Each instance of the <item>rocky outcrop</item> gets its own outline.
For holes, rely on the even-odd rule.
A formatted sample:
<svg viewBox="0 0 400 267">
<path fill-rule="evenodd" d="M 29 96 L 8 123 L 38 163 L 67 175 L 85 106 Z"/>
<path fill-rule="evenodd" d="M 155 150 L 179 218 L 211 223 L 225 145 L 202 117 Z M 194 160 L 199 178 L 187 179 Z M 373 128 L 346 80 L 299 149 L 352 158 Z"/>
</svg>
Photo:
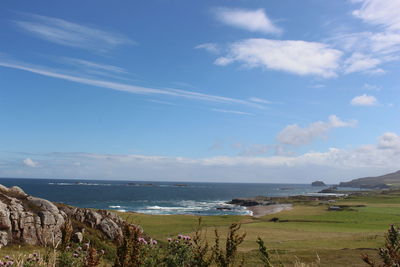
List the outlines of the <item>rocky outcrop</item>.
<svg viewBox="0 0 400 267">
<path fill-rule="evenodd" d="M 108 238 L 112 240 L 117 240 L 122 237 L 122 226 L 124 222 L 118 215 L 109 211 L 103 210 L 99 210 L 80 208 L 64 205 L 60 205 L 59 208 L 62 212 L 66 214 L 68 218 L 72 219 L 81 223 L 89 227 L 99 230 Z"/>
<path fill-rule="evenodd" d="M 47 200 L 27 195 L 20 187 L 14 187 L 8 188 L 0 184 L 0 247 L 12 244 L 47 245 L 55 245 L 62 241 L 63 228 L 67 220 L 78 222 L 86 227 L 90 227 L 99 230 L 106 237 L 112 240 L 116 240 L 122 237 L 122 232 L 123 220 L 115 214 L 109 211 L 78 208 L 60 204 L 55 204 Z"/>
<path fill-rule="evenodd" d="M 326 184 L 322 181 L 315 181 L 311 183 L 311 186 L 322 187 L 322 186 L 326 186 Z"/>
<path fill-rule="evenodd" d="M 260 200 L 252 198 L 237 198 L 232 200 L 226 203 L 236 205 L 247 207 L 256 206 L 264 206 L 269 205 L 276 204 L 276 202 L 270 201 Z"/>
<path fill-rule="evenodd" d="M 2 186 L 0 188 L 0 245 L 3 246 L 13 243 L 24 243 L 32 245 L 46 244 L 47 245 L 55 244 L 61 240 L 62 236 L 61 229 L 65 221 L 65 215 L 52 203 L 46 200 L 29 196 L 19 187 L 13 187 L 9 188 Z"/>
</svg>

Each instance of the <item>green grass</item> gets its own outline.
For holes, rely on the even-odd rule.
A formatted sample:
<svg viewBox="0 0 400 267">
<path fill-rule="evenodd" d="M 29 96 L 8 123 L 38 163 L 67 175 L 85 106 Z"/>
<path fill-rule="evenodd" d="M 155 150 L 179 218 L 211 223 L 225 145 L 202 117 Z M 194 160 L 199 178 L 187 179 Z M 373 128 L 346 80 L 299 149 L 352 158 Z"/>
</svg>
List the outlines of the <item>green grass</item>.
<svg viewBox="0 0 400 267">
<path fill-rule="evenodd" d="M 314 262 L 319 254 L 322 266 L 364 266 L 360 258 L 361 253 L 367 252 L 372 255 L 376 255 L 376 249 L 384 244 L 384 236 L 390 224 L 400 223 L 400 191 L 392 194 L 371 193 L 367 195 L 351 197 L 337 202 L 332 205 L 349 205 L 342 211 L 328 211 L 327 206 L 316 201 L 297 203 L 292 210 L 265 216 L 261 218 L 254 218 L 247 216 L 202 216 L 204 234 L 211 244 L 214 239 L 214 229 L 216 229 L 224 236 L 228 227 L 231 223 L 238 222 L 242 223 L 242 231 L 247 233 L 245 241 L 240 248 L 240 252 L 244 255 L 251 266 L 258 266 L 256 238 L 260 236 L 275 256 L 275 260 L 279 259 L 286 263 L 293 263 L 298 258 L 303 261 Z M 154 215 L 132 214 L 120 214 L 129 221 L 141 225 L 146 233 L 162 241 L 171 236 L 178 234 L 192 234 L 197 224 L 198 217 L 194 216 L 176 215 L 160 216 Z M 282 222 L 270 222 L 271 217 L 278 217 Z M 355 207 L 355 205 L 366 205 L 363 207 Z"/>
</svg>

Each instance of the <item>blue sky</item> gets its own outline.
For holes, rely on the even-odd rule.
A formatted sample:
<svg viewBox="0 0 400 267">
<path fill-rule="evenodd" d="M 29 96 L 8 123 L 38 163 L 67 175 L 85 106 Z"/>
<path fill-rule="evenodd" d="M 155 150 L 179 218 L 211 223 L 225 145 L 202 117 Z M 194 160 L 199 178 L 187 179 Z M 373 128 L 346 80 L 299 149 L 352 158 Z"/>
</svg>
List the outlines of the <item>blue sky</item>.
<svg viewBox="0 0 400 267">
<path fill-rule="evenodd" d="M 114 2 L 95 0 L 59 2 L 49 1 L 3 1 L 0 15 L 0 177 L 17 177 L 115 179 L 235 182 L 309 182 L 318 178 L 332 183 L 360 176 L 383 174 L 400 168 L 399 80 L 400 54 L 400 0 L 276 1 L 247 0 L 235 1 L 189 1 L 167 0 Z"/>
</svg>

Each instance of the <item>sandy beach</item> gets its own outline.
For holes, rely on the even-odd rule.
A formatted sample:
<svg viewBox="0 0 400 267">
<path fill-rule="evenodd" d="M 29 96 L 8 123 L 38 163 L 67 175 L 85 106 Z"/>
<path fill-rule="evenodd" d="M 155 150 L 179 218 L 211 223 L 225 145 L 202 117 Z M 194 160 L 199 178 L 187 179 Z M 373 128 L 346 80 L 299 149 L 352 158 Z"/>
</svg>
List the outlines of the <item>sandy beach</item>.
<svg viewBox="0 0 400 267">
<path fill-rule="evenodd" d="M 252 211 L 252 216 L 257 217 L 257 218 L 260 217 L 271 214 L 278 213 L 285 210 L 289 210 L 292 209 L 292 204 L 275 204 L 271 205 L 250 206 L 246 208 L 251 211 Z"/>
</svg>

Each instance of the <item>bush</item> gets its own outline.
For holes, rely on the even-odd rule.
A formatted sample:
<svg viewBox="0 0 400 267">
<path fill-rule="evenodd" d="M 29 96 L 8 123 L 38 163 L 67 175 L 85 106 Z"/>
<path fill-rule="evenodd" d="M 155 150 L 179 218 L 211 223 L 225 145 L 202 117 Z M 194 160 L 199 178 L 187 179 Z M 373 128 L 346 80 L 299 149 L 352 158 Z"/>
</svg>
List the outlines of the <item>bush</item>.
<svg viewBox="0 0 400 267">
<path fill-rule="evenodd" d="M 385 246 L 379 249 L 379 255 L 382 261 L 382 264 L 377 265 L 375 261 L 366 254 L 362 254 L 362 260 L 370 266 L 393 267 L 400 266 L 400 228 L 393 225 L 392 224 L 386 235 L 385 242 Z"/>
</svg>

